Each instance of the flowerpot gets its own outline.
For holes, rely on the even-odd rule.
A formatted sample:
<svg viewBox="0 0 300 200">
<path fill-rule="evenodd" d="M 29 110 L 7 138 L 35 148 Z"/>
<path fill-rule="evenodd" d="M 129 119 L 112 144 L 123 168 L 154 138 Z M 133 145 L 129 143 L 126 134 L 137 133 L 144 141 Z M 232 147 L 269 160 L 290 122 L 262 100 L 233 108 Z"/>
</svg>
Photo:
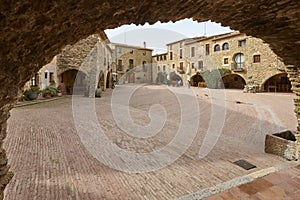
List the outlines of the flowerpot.
<svg viewBox="0 0 300 200">
<path fill-rule="evenodd" d="M 101 88 L 97 88 L 95 91 L 95 97 L 101 97 L 102 93 L 102 89 Z"/>
<path fill-rule="evenodd" d="M 59 91 L 57 94 L 58 97 L 61 97 L 62 95 L 61 91 L 60 93 Z"/>
<path fill-rule="evenodd" d="M 33 100 L 37 99 L 38 95 L 38 93 L 36 92 L 31 92 L 28 94 L 28 98 L 29 100 Z"/>
<path fill-rule="evenodd" d="M 46 98 L 51 98 L 53 96 L 49 93 L 45 93 L 44 96 Z"/>
</svg>

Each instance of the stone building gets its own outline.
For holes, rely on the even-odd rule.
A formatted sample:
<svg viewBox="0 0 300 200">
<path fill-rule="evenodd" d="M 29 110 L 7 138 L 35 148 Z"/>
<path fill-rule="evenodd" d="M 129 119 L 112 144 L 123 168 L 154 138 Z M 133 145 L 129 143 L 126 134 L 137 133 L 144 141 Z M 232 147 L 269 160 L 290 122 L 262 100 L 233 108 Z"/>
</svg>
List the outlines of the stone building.
<svg viewBox="0 0 300 200">
<path fill-rule="evenodd" d="M 168 62 L 168 53 L 161 53 L 152 56 L 152 71 L 153 83 L 162 83 L 162 80 L 159 80 L 158 75 L 158 73 L 162 73 L 169 74 L 171 71 L 171 69 Z"/>
<path fill-rule="evenodd" d="M 57 86 L 58 82 L 56 66 L 56 55 L 51 62 L 41 68 L 35 75 L 31 77 L 30 81 L 27 82 L 24 88 L 25 89 L 29 88 L 31 86 L 37 86 L 41 89 L 45 89 L 46 87 L 50 85 L 54 85 Z"/>
<path fill-rule="evenodd" d="M 243 89 L 247 84 L 255 86 L 259 91 L 274 92 L 291 92 L 291 85 L 286 73 L 284 64 L 270 48 L 268 44 L 264 43 L 261 39 L 255 38 L 239 32 L 235 32 L 207 37 L 199 37 L 183 39 L 172 43 L 167 44 L 168 56 L 165 65 L 169 67 L 182 77 L 184 85 L 189 79 L 192 85 L 198 86 L 200 82 L 205 82 L 204 78 L 200 77 L 200 73 L 208 70 L 221 69 L 227 69 L 231 71 L 231 73 L 223 76 L 219 81 L 223 83 L 225 88 L 230 88 Z"/>
<path fill-rule="evenodd" d="M 76 91 L 80 93 L 87 92 L 90 97 L 94 96 L 96 88 L 101 88 L 102 91 L 104 91 L 112 86 L 112 65 L 113 67 L 112 51 L 109 46 L 109 41 L 107 37 L 104 32 L 98 36 L 97 34 L 89 36 L 88 38 L 81 40 L 75 44 L 66 46 L 58 56 L 57 54 L 57 73 L 59 84 L 63 84 L 68 94 L 72 94 L 76 84 Z"/>
<path fill-rule="evenodd" d="M 117 43 L 110 43 L 110 46 L 113 51 L 113 55 L 116 65 L 113 71 L 116 76 L 115 79 L 119 84 L 126 83 L 147 83 L 152 82 L 152 49 L 146 48 L 146 43 L 144 43 L 144 47 L 141 47 L 123 44 Z"/>
</svg>

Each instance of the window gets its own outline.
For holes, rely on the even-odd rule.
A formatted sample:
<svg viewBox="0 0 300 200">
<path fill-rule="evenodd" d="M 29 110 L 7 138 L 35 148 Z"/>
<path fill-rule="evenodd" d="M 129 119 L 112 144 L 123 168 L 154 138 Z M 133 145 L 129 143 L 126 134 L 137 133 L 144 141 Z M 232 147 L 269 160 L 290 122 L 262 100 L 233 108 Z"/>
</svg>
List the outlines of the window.
<svg viewBox="0 0 300 200">
<path fill-rule="evenodd" d="M 191 57 L 195 57 L 195 47 L 191 47 Z"/>
<path fill-rule="evenodd" d="M 243 69 L 244 65 L 244 54 L 240 53 L 239 53 L 235 56 L 234 60 L 236 64 L 236 67 L 234 68 L 239 69 Z"/>
<path fill-rule="evenodd" d="M 54 82 L 54 74 L 55 73 L 51 72 L 49 74 L 49 80 L 50 78 L 49 82 L 52 83 Z"/>
<path fill-rule="evenodd" d="M 180 62 L 180 70 L 183 71 L 183 62 Z"/>
<path fill-rule="evenodd" d="M 118 53 L 122 53 L 122 48 L 119 47 L 118 49 Z"/>
<path fill-rule="evenodd" d="M 156 57 L 157 61 L 159 61 L 159 56 Z"/>
<path fill-rule="evenodd" d="M 174 69 L 175 68 L 175 64 L 172 64 L 172 68 Z"/>
<path fill-rule="evenodd" d="M 36 75 L 32 77 L 31 80 L 31 86 L 36 86 L 37 85 L 36 82 Z"/>
<path fill-rule="evenodd" d="M 183 55 L 183 51 L 184 50 L 180 49 L 180 59 L 182 59 Z"/>
<path fill-rule="evenodd" d="M 123 66 L 121 58 L 120 60 L 119 58 L 118 63 L 117 70 L 119 71 L 123 71 Z"/>
<path fill-rule="evenodd" d="M 46 80 L 47 78 L 48 80 L 48 72 L 45 72 L 44 76 Z"/>
<path fill-rule="evenodd" d="M 229 63 L 229 59 L 228 58 L 224 58 L 224 65 L 228 65 Z"/>
<path fill-rule="evenodd" d="M 169 45 L 169 50 L 172 50 L 172 45 Z"/>
<path fill-rule="evenodd" d="M 203 70 L 203 61 L 201 60 L 202 61 L 198 61 L 198 70 Z"/>
<path fill-rule="evenodd" d="M 144 57 L 147 53 L 145 50 L 143 53 Z"/>
<path fill-rule="evenodd" d="M 170 60 L 173 60 L 173 52 L 170 52 Z"/>
<path fill-rule="evenodd" d="M 133 54 L 133 49 L 131 49 L 130 52 L 130 54 Z"/>
<path fill-rule="evenodd" d="M 195 68 L 194 63 L 191 64 L 191 65 L 192 70 L 193 69 Z"/>
<path fill-rule="evenodd" d="M 254 55 L 253 58 L 253 62 L 255 63 L 259 63 L 260 61 L 260 55 Z"/>
<path fill-rule="evenodd" d="M 218 44 L 217 43 L 214 47 L 214 52 L 220 51 L 220 45 Z"/>
<path fill-rule="evenodd" d="M 206 55 L 209 55 L 210 53 L 210 45 L 208 44 L 206 44 L 206 49 L 205 47 L 206 51 Z"/>
<path fill-rule="evenodd" d="M 147 70 L 147 62 L 145 61 L 143 61 L 142 66 L 144 72 L 148 71 Z"/>
<path fill-rule="evenodd" d="M 165 56 L 164 54 L 164 60 L 168 59 L 167 58 L 166 54 Z"/>
<path fill-rule="evenodd" d="M 160 60 L 163 60 L 162 54 L 160 57 Z"/>
<path fill-rule="evenodd" d="M 166 71 L 166 67 L 167 66 L 163 65 L 163 71 Z"/>
<path fill-rule="evenodd" d="M 129 68 L 132 69 L 134 64 L 134 63 L 133 59 L 129 59 Z"/>
<path fill-rule="evenodd" d="M 228 43 L 224 43 L 222 46 L 222 50 L 229 50 L 229 44 Z"/>
<path fill-rule="evenodd" d="M 243 40 L 238 41 L 238 46 L 241 47 L 245 47 L 246 45 L 246 40 L 245 39 Z"/>
<path fill-rule="evenodd" d="M 158 66 L 158 71 L 160 71 L 160 66 Z"/>
</svg>

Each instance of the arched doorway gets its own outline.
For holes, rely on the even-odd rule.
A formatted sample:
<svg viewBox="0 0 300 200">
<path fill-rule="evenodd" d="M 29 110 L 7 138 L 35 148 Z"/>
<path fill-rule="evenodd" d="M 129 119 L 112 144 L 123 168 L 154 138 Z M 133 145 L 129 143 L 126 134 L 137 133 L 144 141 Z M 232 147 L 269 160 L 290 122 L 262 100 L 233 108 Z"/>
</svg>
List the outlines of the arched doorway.
<svg viewBox="0 0 300 200">
<path fill-rule="evenodd" d="M 76 93 L 80 93 L 84 94 L 84 93 L 86 89 L 86 74 L 83 72 L 75 69 L 71 69 L 64 72 L 60 75 L 60 82 L 64 85 L 66 93 L 67 94 L 73 94 L 75 88 L 76 86 Z"/>
<path fill-rule="evenodd" d="M 109 72 L 107 73 L 106 82 L 106 88 L 111 88 L 112 84 L 112 80 L 111 73 Z"/>
<path fill-rule="evenodd" d="M 246 82 L 243 77 L 237 74 L 228 74 L 230 75 L 226 75 L 221 78 L 222 81 L 225 89 L 244 89 L 244 87 L 246 84 Z"/>
<path fill-rule="evenodd" d="M 288 77 L 287 78 L 287 73 L 282 73 L 273 76 L 266 80 L 264 84 L 262 86 L 262 91 L 267 92 L 292 92 L 291 89 L 291 83 Z"/>
<path fill-rule="evenodd" d="M 201 75 L 199 74 L 201 73 L 199 73 L 195 74 L 195 75 L 191 77 L 190 82 L 191 80 L 191 86 L 199 87 L 200 86 L 205 86 L 205 81 Z"/>
<path fill-rule="evenodd" d="M 97 88 L 101 88 L 102 91 L 106 90 L 105 89 L 105 76 L 103 71 L 100 71 L 99 75 Z"/>
</svg>

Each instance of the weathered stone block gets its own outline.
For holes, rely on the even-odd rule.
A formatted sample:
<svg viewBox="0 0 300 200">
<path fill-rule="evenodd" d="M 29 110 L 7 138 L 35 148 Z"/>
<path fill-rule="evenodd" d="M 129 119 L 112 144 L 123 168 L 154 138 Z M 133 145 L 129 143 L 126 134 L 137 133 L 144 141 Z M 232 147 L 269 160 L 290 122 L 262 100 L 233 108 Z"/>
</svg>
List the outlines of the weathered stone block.
<svg viewBox="0 0 300 200">
<path fill-rule="evenodd" d="M 299 148 L 297 148 L 298 143 L 296 142 L 296 138 L 292 131 L 285 131 L 284 132 L 266 135 L 265 142 L 265 152 L 281 156 L 287 159 L 288 160 L 298 160 L 299 156 Z"/>
</svg>

